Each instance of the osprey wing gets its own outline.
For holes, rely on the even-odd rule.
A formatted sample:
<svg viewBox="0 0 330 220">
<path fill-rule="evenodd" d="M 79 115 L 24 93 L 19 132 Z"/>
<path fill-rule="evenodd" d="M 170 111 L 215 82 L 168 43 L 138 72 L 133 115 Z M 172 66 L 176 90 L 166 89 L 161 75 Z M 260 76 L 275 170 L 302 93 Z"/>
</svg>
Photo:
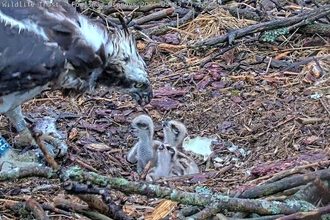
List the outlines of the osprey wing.
<svg viewBox="0 0 330 220">
<path fill-rule="evenodd" d="M 65 58 L 63 53 L 56 43 L 46 42 L 43 38 L 28 30 L 22 28 L 18 25 L 12 25 L 3 20 L 0 20 L 0 96 L 19 91 L 29 90 L 37 86 L 45 85 L 57 77 L 63 69 L 65 62 Z"/>
<path fill-rule="evenodd" d="M 4 59 L 2 68 L 13 68 L 0 76 L 11 80 L 18 68 L 24 68 L 19 64 L 23 62 L 29 76 L 25 76 L 24 87 L 18 80 L 19 88 L 26 89 L 45 82 L 38 72 L 44 73 L 45 69 L 41 71 L 38 65 L 46 62 L 58 64 L 56 60 L 50 60 L 52 52 L 61 50 L 65 59 L 60 62 L 66 61 L 67 64 L 52 87 L 52 89 L 61 89 L 64 95 L 72 95 L 81 94 L 87 91 L 91 91 L 101 85 L 106 86 L 111 90 L 115 89 L 132 95 L 140 104 L 149 103 L 152 96 L 152 88 L 145 63 L 138 53 L 133 36 L 127 31 L 117 30 L 110 33 L 105 25 L 94 21 L 76 12 L 74 8 L 67 3 L 41 0 L 0 0 L 0 23 L 3 27 L 0 34 L 1 50 L 9 50 L 13 52 L 3 55 Z M 3 94 L 10 91 L 12 85 L 2 85 Z M 46 80 L 50 79 L 47 75 L 57 76 L 58 72 L 46 72 Z M 31 82 L 30 70 L 38 77 Z M 8 45 L 17 44 L 16 48 L 8 49 Z M 54 50 L 48 51 L 52 44 Z M 54 68 L 51 64 L 47 70 Z M 39 64 L 32 66 L 33 61 Z M 23 75 L 18 74 L 20 81 Z M 26 37 L 25 43 L 34 45 L 23 45 Z M 35 45 L 41 47 L 34 50 Z M 23 36 L 31 34 L 30 38 Z M 12 37 L 13 39 L 3 39 Z"/>
<path fill-rule="evenodd" d="M 83 80 L 88 80 L 92 71 L 102 66 L 105 59 L 104 45 L 107 39 L 106 29 L 90 21 L 85 17 L 79 14 L 68 4 L 64 2 L 56 2 L 52 3 L 42 0 L 14 0 L 10 1 L 0 0 L 0 64 L 0 78 L 1 82 L 0 89 L 0 95 L 4 95 L 19 90 L 31 89 L 38 85 L 43 85 L 59 76 L 64 69 L 64 63 L 66 59 L 77 75 L 72 77 L 78 77 Z"/>
</svg>

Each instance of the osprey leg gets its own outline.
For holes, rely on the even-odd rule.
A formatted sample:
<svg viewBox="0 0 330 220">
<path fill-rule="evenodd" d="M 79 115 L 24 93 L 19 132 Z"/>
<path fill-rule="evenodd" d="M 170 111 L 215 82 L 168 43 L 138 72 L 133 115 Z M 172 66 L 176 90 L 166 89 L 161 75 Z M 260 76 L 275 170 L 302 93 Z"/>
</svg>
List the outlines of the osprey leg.
<svg viewBox="0 0 330 220">
<path fill-rule="evenodd" d="M 67 154 L 68 147 L 65 142 L 65 138 L 64 135 L 59 132 L 56 127 L 56 119 L 47 116 L 36 120 L 35 125 L 33 129 L 34 132 L 41 132 L 40 140 L 44 141 L 46 144 L 46 146 L 52 155 L 52 151 L 54 155 L 56 157 L 61 157 Z"/>
<path fill-rule="evenodd" d="M 24 117 L 22 114 L 21 107 L 20 105 L 15 108 L 5 113 L 8 118 L 9 118 L 11 122 L 14 126 L 19 134 L 16 138 L 15 136 L 15 145 L 19 147 L 36 145 L 36 143 L 32 135 L 30 130 L 27 128 L 26 123 L 24 119 Z"/>
<path fill-rule="evenodd" d="M 6 115 L 14 126 L 19 134 L 15 138 L 15 145 L 22 148 L 22 147 L 29 146 L 37 146 L 37 144 L 30 130 L 27 128 L 26 123 L 24 119 L 24 115 L 23 117 L 20 105 L 12 110 L 7 112 Z M 56 156 L 60 156 L 60 157 L 64 156 L 67 152 L 68 147 L 67 146 L 63 141 L 59 139 L 59 135 L 58 135 L 54 137 L 51 133 L 57 133 L 56 128 L 55 130 L 55 121 L 51 122 L 47 120 L 44 123 L 47 124 L 46 128 L 40 130 L 44 133 L 40 139 L 50 144 L 50 149 L 53 148 L 59 149 L 56 152 Z M 47 131 L 47 127 L 54 127 L 54 130 L 50 131 Z M 41 123 L 43 123 L 43 119 L 42 121 L 41 119 Z M 54 125 L 51 126 L 52 122 Z M 41 129 L 36 129 L 39 130 Z"/>
</svg>

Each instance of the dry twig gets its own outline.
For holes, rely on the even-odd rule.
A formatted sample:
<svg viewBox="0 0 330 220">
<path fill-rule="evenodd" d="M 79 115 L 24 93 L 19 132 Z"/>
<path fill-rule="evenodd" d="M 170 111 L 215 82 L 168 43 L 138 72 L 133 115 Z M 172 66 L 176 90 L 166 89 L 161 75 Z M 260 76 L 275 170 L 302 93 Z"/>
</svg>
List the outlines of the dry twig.
<svg viewBox="0 0 330 220">
<path fill-rule="evenodd" d="M 31 198 L 26 198 L 26 204 L 25 202 L 26 208 L 28 208 L 32 212 L 35 219 L 40 220 L 50 220 L 50 219 L 46 214 L 43 209 L 42 206 L 33 199 Z"/>
<path fill-rule="evenodd" d="M 41 140 L 40 137 L 43 134 L 40 132 L 35 132 L 34 136 L 39 147 L 43 153 L 48 164 L 54 169 L 58 169 L 59 167 L 58 165 L 47 149 L 44 144 Z"/>
</svg>

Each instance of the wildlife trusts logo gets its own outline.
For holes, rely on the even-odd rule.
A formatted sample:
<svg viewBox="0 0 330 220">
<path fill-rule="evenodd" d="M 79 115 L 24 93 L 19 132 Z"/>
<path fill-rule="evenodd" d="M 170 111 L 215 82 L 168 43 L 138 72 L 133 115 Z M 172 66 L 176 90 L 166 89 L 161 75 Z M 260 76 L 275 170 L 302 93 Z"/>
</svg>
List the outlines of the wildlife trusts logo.
<svg viewBox="0 0 330 220">
<path fill-rule="evenodd" d="M 1 7 L 17 7 L 21 8 L 30 7 L 59 7 L 59 2 L 42 2 L 36 3 L 28 1 L 5 1 L 1 3 Z"/>
</svg>

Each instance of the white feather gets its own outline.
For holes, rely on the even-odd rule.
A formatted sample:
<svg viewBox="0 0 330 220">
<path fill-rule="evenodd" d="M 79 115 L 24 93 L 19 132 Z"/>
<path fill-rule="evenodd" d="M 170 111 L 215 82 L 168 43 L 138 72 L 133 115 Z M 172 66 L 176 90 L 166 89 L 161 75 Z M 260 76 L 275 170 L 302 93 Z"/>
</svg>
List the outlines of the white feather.
<svg viewBox="0 0 330 220">
<path fill-rule="evenodd" d="M 75 20 L 65 16 L 64 14 L 60 12 L 56 13 L 50 13 L 46 10 L 44 11 L 46 15 L 59 21 L 59 23 L 60 23 L 65 20 L 69 21 L 72 24 L 77 27 L 77 31 L 76 35 L 81 37 L 83 39 L 91 46 L 92 46 L 94 52 L 98 50 L 100 48 L 102 44 L 105 45 L 107 41 L 105 30 L 96 25 L 90 21 L 84 16 L 78 14 L 79 23 Z M 80 22 L 80 27 L 79 25 Z"/>
<path fill-rule="evenodd" d="M 107 39 L 104 28 L 103 30 L 95 24 L 92 23 L 84 17 L 79 15 L 79 21 L 81 25 L 80 30 L 81 34 L 88 43 L 92 46 L 94 51 L 96 51 L 102 46 L 100 45 L 105 45 L 107 41 Z"/>
<path fill-rule="evenodd" d="M 148 73 L 145 71 L 146 67 L 145 63 L 142 58 L 138 53 L 136 45 L 132 35 L 125 34 L 123 30 L 116 30 L 114 34 L 110 36 L 105 48 L 106 49 L 106 53 L 116 59 L 121 59 L 128 58 L 130 59 L 127 65 L 124 65 L 126 77 L 134 80 L 140 82 L 146 82 L 148 79 Z"/>
<path fill-rule="evenodd" d="M 15 19 L 4 14 L 0 11 L 0 22 L 5 24 L 5 26 L 10 25 L 11 28 L 16 27 L 14 28 L 18 28 L 19 34 L 22 30 L 26 30 L 34 33 L 42 37 L 46 40 L 48 40 L 48 38 L 42 28 L 34 23 L 30 20 L 29 19 L 25 19 L 21 21 L 19 21 Z"/>
</svg>

